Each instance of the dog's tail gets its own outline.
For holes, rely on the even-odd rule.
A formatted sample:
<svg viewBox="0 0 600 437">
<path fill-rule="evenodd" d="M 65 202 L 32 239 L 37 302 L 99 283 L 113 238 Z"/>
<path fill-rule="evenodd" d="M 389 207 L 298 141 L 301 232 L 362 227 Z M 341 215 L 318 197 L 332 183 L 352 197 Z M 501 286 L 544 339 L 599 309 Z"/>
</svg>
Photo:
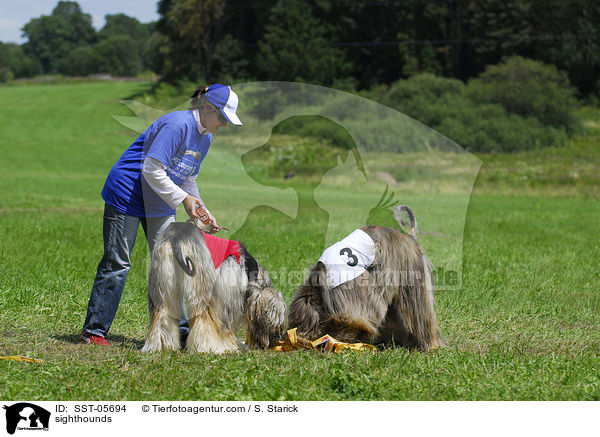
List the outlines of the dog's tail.
<svg viewBox="0 0 600 437">
<path fill-rule="evenodd" d="M 445 345 L 439 326 L 434 307 L 435 303 L 434 296 L 434 287 L 431 263 L 422 249 L 414 240 L 404 237 L 403 241 L 394 248 L 403 254 L 399 257 L 403 264 L 400 268 L 405 274 L 400 278 L 402 282 L 399 287 L 396 304 L 404 323 L 412 335 L 415 342 L 414 346 L 422 350 L 431 350 Z"/>
<path fill-rule="evenodd" d="M 394 217 L 401 227 L 405 227 L 409 226 L 409 223 L 406 222 L 403 217 L 403 211 L 407 215 L 410 222 L 410 230 L 409 235 L 417 241 L 418 230 L 418 226 L 415 215 L 411 208 L 406 205 L 399 205 L 393 208 L 394 213 Z"/>
<path fill-rule="evenodd" d="M 421 336 L 421 341 L 419 347 L 425 350 L 430 350 L 446 346 L 446 343 L 441 333 L 435 311 L 434 286 L 432 267 L 428 257 L 423 253 L 421 256 L 422 262 L 422 266 L 424 277 L 422 283 L 422 294 L 423 306 L 421 310 L 417 312 L 417 329 Z"/>
<path fill-rule="evenodd" d="M 431 264 L 425 252 L 415 239 L 416 223 L 411 218 L 411 224 L 415 232 L 411 232 L 408 236 L 400 232 L 391 232 L 384 238 L 379 238 L 379 249 L 381 256 L 380 275 L 376 281 L 384 288 L 390 286 L 389 277 L 389 272 L 397 272 L 400 274 L 394 276 L 394 289 L 392 305 L 397 311 L 403 323 L 411 335 L 410 345 L 422 350 L 428 350 L 443 346 L 445 344 L 440 331 L 434 307 L 434 283 Z M 409 217 L 414 216 L 409 208 Z M 400 207 L 396 210 L 400 213 Z"/>
<path fill-rule="evenodd" d="M 321 292 L 326 286 L 326 270 L 323 263 L 318 262 L 311 271 L 306 281 L 297 291 L 289 308 L 288 321 L 289 328 L 298 328 L 298 334 L 309 339 L 317 339 L 320 335 L 323 322 L 319 316 L 323 313 L 322 306 Z"/>
</svg>

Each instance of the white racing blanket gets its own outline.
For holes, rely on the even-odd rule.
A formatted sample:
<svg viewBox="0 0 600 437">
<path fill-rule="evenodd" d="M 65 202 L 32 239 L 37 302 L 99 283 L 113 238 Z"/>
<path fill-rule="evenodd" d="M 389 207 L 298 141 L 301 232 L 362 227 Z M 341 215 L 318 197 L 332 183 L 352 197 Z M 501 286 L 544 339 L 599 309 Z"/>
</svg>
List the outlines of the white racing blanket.
<svg viewBox="0 0 600 437">
<path fill-rule="evenodd" d="M 375 243 L 368 234 L 361 230 L 357 229 L 342 240 L 334 244 L 325 250 L 319 259 L 327 267 L 327 277 L 328 285 L 332 288 L 351 280 L 362 274 L 373 262 L 375 255 Z"/>
</svg>

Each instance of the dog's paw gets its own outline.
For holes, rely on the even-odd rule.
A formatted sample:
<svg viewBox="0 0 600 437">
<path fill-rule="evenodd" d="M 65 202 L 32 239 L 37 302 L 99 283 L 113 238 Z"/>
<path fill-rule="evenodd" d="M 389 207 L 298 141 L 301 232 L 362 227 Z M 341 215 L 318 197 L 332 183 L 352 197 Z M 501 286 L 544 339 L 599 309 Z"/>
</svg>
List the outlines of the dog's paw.
<svg viewBox="0 0 600 437">
<path fill-rule="evenodd" d="M 141 348 L 143 349 L 139 350 L 143 353 L 148 353 L 157 351 L 158 350 L 152 347 L 147 343 Z"/>
</svg>

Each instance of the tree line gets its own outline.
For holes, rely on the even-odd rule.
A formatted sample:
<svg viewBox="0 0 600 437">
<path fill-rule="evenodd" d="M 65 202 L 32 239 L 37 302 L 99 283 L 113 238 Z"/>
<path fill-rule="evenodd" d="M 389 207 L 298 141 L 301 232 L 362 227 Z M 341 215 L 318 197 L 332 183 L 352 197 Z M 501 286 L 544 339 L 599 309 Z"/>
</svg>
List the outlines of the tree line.
<svg viewBox="0 0 600 437">
<path fill-rule="evenodd" d="M 257 80 L 309 82 L 355 92 L 407 114 L 475 152 L 516 151 L 567 144 L 567 139 L 581 128 L 575 113 L 579 96 L 597 102 L 600 93 L 600 2 L 593 0 L 283 0 L 160 0 L 157 4 L 159 20 L 146 24 L 124 14 L 106 15 L 106 23 L 98 32 L 93 28 L 91 18 L 75 1 L 59 1 L 50 15 L 32 19 L 21 30 L 28 41 L 21 45 L 0 43 L 0 82 L 22 77 L 56 73 L 80 77 L 95 73 L 109 73 L 115 76 L 134 76 L 146 70 L 161 76 L 161 82 L 152 89 L 155 94 L 174 93 L 178 96 L 191 83 L 232 83 Z M 301 126 L 290 124 L 291 134 L 308 137 L 319 131 L 319 140 L 329 137 L 331 145 L 344 148 L 346 144 L 313 119 Z"/>
<path fill-rule="evenodd" d="M 57 73 L 73 76 L 84 76 L 95 73 L 109 73 L 116 76 L 134 76 L 144 69 L 151 69 L 155 67 L 147 63 L 149 46 L 148 42 L 154 32 L 154 23 L 141 24 L 137 19 L 121 14 L 107 15 L 105 25 L 98 32 L 94 29 L 90 15 L 83 12 L 78 3 L 70 1 L 60 1 L 50 15 L 32 19 L 21 29 L 27 40 L 23 45 L 0 43 L 0 78 L 18 78 Z"/>
<path fill-rule="evenodd" d="M 68 75 L 83 75 L 105 71 L 117 76 L 134 75 L 143 70 L 152 70 L 170 83 L 180 80 L 204 81 L 275 80 L 301 81 L 357 89 L 366 89 L 420 73 L 427 73 L 459 79 L 464 82 L 479 75 L 489 65 L 498 63 L 508 56 L 517 55 L 550 64 L 567 73 L 570 81 L 583 96 L 598 92 L 600 85 L 600 2 L 592 0 L 260 0 L 249 2 L 238 0 L 160 0 L 157 5 L 160 20 L 152 23 L 140 23 L 137 19 L 121 14 L 106 16 L 106 24 L 98 32 L 93 28 L 90 16 L 75 1 L 60 1 L 50 15 L 32 19 L 21 29 L 27 41 L 22 45 L 0 44 L 0 68 L 5 76 L 26 77 L 56 72 Z"/>
</svg>

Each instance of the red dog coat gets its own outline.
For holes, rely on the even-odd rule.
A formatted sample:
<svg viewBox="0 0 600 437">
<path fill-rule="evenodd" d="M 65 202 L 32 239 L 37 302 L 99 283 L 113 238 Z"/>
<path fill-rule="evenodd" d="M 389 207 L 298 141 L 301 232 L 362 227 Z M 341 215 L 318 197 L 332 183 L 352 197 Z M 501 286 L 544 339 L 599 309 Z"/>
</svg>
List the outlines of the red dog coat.
<svg viewBox="0 0 600 437">
<path fill-rule="evenodd" d="M 220 238 L 213 235 L 202 232 L 204 236 L 205 242 L 209 250 L 215 269 L 217 269 L 227 257 L 231 255 L 235 256 L 237 262 L 239 265 L 240 251 L 240 245 L 237 241 Z"/>
</svg>

